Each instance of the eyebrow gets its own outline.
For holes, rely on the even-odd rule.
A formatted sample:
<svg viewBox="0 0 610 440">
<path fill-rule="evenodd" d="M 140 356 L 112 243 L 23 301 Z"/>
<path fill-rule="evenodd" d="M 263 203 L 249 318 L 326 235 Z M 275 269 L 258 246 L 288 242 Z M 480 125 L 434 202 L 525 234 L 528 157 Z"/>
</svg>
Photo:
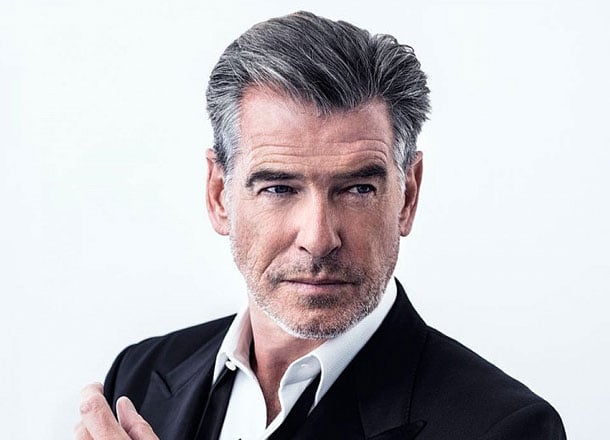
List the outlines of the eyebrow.
<svg viewBox="0 0 610 440">
<path fill-rule="evenodd" d="M 377 178 L 384 180 L 387 176 L 387 171 L 386 167 L 379 165 L 375 164 L 371 164 L 363 167 L 356 170 L 338 174 L 334 176 L 334 178 L 342 180 L 358 179 Z"/>
<path fill-rule="evenodd" d="M 255 183 L 259 182 L 280 181 L 302 179 L 303 175 L 295 173 L 289 173 L 287 172 L 268 169 L 261 169 L 249 175 L 245 186 L 250 189 Z"/>
<path fill-rule="evenodd" d="M 263 182 L 282 181 L 303 179 L 304 175 L 297 173 L 293 173 L 269 169 L 261 169 L 250 174 L 245 185 L 247 188 L 251 188 L 258 182 Z M 385 180 L 388 172 L 384 166 L 374 164 L 372 165 L 365 166 L 356 170 L 337 174 L 333 176 L 334 179 L 345 180 L 375 178 Z"/>
</svg>

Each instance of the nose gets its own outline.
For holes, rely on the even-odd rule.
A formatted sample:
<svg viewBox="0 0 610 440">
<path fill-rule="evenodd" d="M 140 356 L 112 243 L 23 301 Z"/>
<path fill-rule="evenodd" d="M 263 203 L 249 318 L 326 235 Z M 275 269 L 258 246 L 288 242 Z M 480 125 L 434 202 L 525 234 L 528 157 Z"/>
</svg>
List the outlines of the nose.
<svg viewBox="0 0 610 440">
<path fill-rule="evenodd" d="M 329 255 L 341 247 L 341 239 L 339 233 L 339 223 L 330 202 L 324 197 L 316 197 L 312 196 L 304 206 L 299 214 L 299 227 L 296 240 L 296 244 L 300 250 L 307 252 L 313 258 L 321 258 Z"/>
</svg>

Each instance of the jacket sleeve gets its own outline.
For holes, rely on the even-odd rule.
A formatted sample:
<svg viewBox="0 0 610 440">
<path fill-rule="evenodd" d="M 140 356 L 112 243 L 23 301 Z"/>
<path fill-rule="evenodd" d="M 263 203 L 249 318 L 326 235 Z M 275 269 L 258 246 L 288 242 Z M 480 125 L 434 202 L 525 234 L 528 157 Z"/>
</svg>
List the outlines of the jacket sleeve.
<svg viewBox="0 0 610 440">
<path fill-rule="evenodd" d="M 479 440 L 566 440 L 566 435 L 563 424 L 559 415 L 551 405 L 543 401 L 526 406 L 508 415 L 493 425 Z"/>
</svg>

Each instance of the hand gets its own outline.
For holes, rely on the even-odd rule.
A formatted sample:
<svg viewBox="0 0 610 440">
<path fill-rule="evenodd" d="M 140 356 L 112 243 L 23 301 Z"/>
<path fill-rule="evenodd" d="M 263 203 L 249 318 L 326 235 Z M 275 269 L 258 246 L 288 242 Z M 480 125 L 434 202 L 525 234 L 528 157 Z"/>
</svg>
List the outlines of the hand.
<svg viewBox="0 0 610 440">
<path fill-rule="evenodd" d="M 119 398 L 116 405 L 118 421 L 114 416 L 103 394 L 102 384 L 96 383 L 85 387 L 81 392 L 81 403 L 80 408 L 81 420 L 75 428 L 75 440 L 159 440 L 148 423 L 138 414 L 131 401 L 125 395 Z"/>
</svg>

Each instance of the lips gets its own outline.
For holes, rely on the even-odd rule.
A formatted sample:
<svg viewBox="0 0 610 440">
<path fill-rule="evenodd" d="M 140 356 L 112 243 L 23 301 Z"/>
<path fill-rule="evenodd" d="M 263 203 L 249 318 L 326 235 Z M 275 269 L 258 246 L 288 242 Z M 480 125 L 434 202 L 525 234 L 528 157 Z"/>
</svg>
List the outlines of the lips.
<svg viewBox="0 0 610 440">
<path fill-rule="evenodd" d="M 283 284 L 290 289 L 300 293 L 309 297 L 323 297 L 327 298 L 334 297 L 343 293 L 346 287 L 353 285 L 354 284 L 341 279 L 319 278 L 293 278 L 291 279 L 284 280 Z"/>
<path fill-rule="evenodd" d="M 317 285 L 323 286 L 324 285 L 332 285 L 349 284 L 353 284 L 347 281 L 339 279 L 317 278 L 298 278 L 294 279 L 289 279 L 285 280 L 286 282 L 293 283 L 312 285 L 316 286 Z"/>
</svg>

